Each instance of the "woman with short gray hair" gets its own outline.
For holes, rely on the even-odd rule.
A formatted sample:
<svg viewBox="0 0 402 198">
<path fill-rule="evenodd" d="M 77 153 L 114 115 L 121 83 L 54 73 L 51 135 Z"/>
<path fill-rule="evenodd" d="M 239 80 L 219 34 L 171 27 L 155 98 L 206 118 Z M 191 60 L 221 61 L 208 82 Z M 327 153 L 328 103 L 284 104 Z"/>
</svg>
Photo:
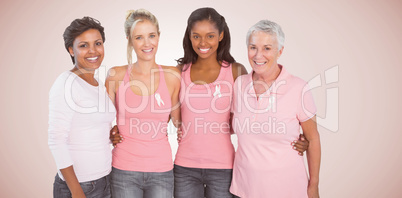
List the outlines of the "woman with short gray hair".
<svg viewBox="0 0 402 198">
<path fill-rule="evenodd" d="M 248 60 L 253 70 L 250 74 L 238 77 L 234 86 L 233 109 L 233 128 L 238 137 L 239 146 L 235 156 L 232 184 L 230 189 L 233 194 L 240 197 L 276 197 L 319 198 L 318 186 L 321 152 L 319 135 L 316 122 L 316 109 L 312 95 L 305 81 L 288 73 L 286 68 L 276 62 L 284 50 L 284 34 L 280 26 L 274 22 L 266 20 L 262 20 L 250 28 L 247 34 Z M 289 146 L 300 134 L 300 126 L 309 144 L 307 155 L 308 167 L 310 178 L 307 177 L 303 157 L 295 153 Z"/>
</svg>

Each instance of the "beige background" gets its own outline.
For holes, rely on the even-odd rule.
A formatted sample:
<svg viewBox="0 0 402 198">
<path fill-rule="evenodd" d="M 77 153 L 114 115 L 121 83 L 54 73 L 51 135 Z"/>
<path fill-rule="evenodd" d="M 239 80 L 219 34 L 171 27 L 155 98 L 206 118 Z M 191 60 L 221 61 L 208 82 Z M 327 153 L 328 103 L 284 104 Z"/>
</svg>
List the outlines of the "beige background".
<svg viewBox="0 0 402 198">
<path fill-rule="evenodd" d="M 126 64 L 125 50 L 126 40 L 123 31 L 125 11 L 129 9 L 146 8 L 158 17 L 162 31 L 157 59 L 158 64 L 175 65 L 174 59 L 180 58 L 183 54 L 181 44 L 187 18 L 194 9 L 205 6 L 213 7 L 226 17 L 232 36 L 232 53 L 238 62 L 244 63 L 249 71 L 245 43 L 245 35 L 248 28 L 261 19 L 270 19 L 280 24 L 286 33 L 285 51 L 279 62 L 286 66 L 290 72 L 307 80 L 323 74 L 327 69 L 339 65 L 339 77 L 338 82 L 326 85 L 317 88 L 312 91 L 319 109 L 318 116 L 323 119 L 335 117 L 328 122 L 339 129 L 334 132 L 320 125 L 323 154 L 320 187 L 321 196 L 325 198 L 362 197 L 401 197 L 402 172 L 400 168 L 402 160 L 402 132 L 398 127 L 401 122 L 402 99 L 401 86 L 402 18 L 402 1 L 346 1 L 266 1 L 224 1 L 210 0 L 191 2 L 187 0 L 155 1 L 94 1 L 42 1 L 31 1 L 9 0 L 0 2 L 0 65 L 1 84 L 0 111 L 2 131 L 0 135 L 0 197 L 51 197 L 53 179 L 56 172 L 56 166 L 47 145 L 47 136 L 48 92 L 54 80 L 61 72 L 72 68 L 71 61 L 63 45 L 62 33 L 73 19 L 85 16 L 91 16 L 101 21 L 106 33 L 106 56 L 99 74 L 103 75 L 110 66 Z M 327 104 L 326 88 L 333 88 L 339 91 L 339 96 L 332 99 L 335 103 Z M 329 114 L 327 110 L 333 105 L 337 104 L 339 98 L 339 108 Z M 339 112 L 339 121 L 335 114 Z M 172 144 L 173 150 L 178 145 Z"/>
</svg>

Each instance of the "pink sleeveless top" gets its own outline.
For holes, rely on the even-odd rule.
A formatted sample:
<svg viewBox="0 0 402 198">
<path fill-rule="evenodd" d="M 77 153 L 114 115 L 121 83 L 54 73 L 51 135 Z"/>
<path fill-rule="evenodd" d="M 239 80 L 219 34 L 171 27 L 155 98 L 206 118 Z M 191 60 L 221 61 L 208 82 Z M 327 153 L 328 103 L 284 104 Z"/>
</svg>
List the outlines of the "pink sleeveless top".
<svg viewBox="0 0 402 198">
<path fill-rule="evenodd" d="M 182 125 L 183 137 L 179 145 L 174 164 L 186 167 L 197 168 L 232 169 L 234 158 L 234 148 L 231 142 L 229 125 L 230 111 L 232 96 L 233 78 L 231 65 L 224 63 L 217 78 L 213 83 L 207 84 L 194 84 L 190 78 L 191 64 L 188 69 L 182 72 L 182 81 L 180 93 L 181 109 Z"/>
<path fill-rule="evenodd" d="M 161 66 L 159 66 L 159 85 L 154 94 L 147 96 L 141 96 L 134 93 L 130 86 L 129 74 L 131 73 L 131 67 L 128 68 L 123 81 L 118 88 L 116 96 L 117 124 L 120 132 L 124 138 L 123 142 L 118 144 L 113 150 L 113 158 L 112 163 L 113 167 L 123 170 L 147 172 L 166 172 L 173 168 L 171 148 L 167 136 L 167 129 L 169 117 L 171 110 L 171 97 L 169 93 Z M 138 81 L 131 81 L 134 87 Z"/>
</svg>

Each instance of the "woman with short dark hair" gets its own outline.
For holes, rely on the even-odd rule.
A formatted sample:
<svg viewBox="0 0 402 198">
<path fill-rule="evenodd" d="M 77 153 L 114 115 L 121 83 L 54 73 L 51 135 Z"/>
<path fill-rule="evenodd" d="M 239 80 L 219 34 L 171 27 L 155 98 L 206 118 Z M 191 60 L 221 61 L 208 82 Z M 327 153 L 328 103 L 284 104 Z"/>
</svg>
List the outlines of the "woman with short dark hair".
<svg viewBox="0 0 402 198">
<path fill-rule="evenodd" d="M 105 38 L 104 29 L 98 21 L 90 17 L 85 17 L 73 21 L 66 29 L 63 35 L 66 49 L 71 57 L 74 67 L 70 70 L 62 73 L 55 81 L 49 93 L 49 114 L 48 143 L 59 170 L 54 182 L 53 196 L 57 198 L 78 197 L 88 197 L 107 198 L 111 197 L 110 188 L 110 177 L 112 156 L 109 141 L 109 131 L 116 114 L 115 108 L 106 91 L 104 84 L 95 77 L 95 70 L 99 68 L 104 57 L 104 46 Z"/>
</svg>

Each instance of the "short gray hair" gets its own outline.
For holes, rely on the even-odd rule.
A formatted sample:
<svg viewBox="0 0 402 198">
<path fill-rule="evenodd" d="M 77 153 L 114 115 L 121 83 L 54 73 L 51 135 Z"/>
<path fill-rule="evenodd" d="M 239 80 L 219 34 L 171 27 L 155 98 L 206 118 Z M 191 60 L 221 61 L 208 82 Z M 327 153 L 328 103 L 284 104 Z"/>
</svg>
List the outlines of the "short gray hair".
<svg viewBox="0 0 402 198">
<path fill-rule="evenodd" d="M 281 28 L 277 23 L 267 20 L 261 20 L 251 27 L 249 29 L 247 33 L 246 42 L 248 46 L 249 44 L 249 40 L 251 35 L 255 32 L 264 32 L 270 35 L 275 36 L 276 36 L 278 43 L 278 50 L 280 50 L 284 45 L 285 37 L 284 33 Z"/>
</svg>

